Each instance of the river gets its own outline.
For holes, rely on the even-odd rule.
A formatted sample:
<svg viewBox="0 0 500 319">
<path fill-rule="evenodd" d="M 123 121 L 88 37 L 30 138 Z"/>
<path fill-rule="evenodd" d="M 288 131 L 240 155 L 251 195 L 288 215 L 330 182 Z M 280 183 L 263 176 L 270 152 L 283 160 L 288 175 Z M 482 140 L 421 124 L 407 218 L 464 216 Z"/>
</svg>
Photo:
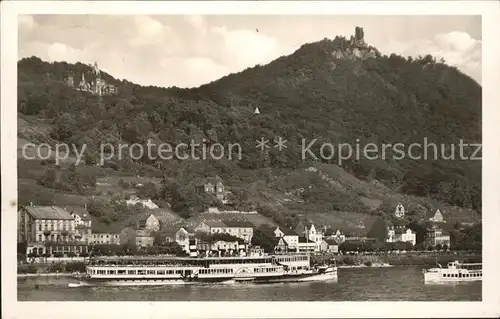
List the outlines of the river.
<svg viewBox="0 0 500 319">
<path fill-rule="evenodd" d="M 37 277 L 18 278 L 18 301 L 25 301 L 481 301 L 482 287 L 482 282 L 426 285 L 423 281 L 422 267 L 416 266 L 398 266 L 383 268 L 340 268 L 338 282 L 324 282 L 265 284 L 258 284 L 242 283 L 230 285 L 206 285 L 202 286 L 188 285 L 180 285 L 149 287 L 87 287 L 69 288 L 67 284 L 73 280 L 69 278 Z"/>
</svg>

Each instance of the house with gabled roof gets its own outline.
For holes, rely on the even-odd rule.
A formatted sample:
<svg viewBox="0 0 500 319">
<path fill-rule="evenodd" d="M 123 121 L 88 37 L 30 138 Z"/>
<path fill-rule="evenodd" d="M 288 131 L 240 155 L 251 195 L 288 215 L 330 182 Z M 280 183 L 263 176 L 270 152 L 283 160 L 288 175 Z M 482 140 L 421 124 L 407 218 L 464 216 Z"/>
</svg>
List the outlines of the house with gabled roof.
<svg viewBox="0 0 500 319">
<path fill-rule="evenodd" d="M 147 213 L 141 215 L 137 222 L 137 229 L 142 229 L 152 231 L 152 232 L 157 231 L 160 229 L 160 222 L 158 218 L 152 213 Z"/>
<path fill-rule="evenodd" d="M 209 177 L 201 179 L 196 181 L 195 188 L 196 192 L 200 194 L 205 193 L 212 194 L 219 200 L 223 203 L 227 203 L 227 195 L 228 193 L 222 179 L 217 175 L 214 177 Z"/>
<path fill-rule="evenodd" d="M 288 253 L 290 248 L 290 247 L 287 241 L 282 237 L 280 237 L 277 242 L 274 248 L 275 253 Z"/>
<path fill-rule="evenodd" d="M 183 225 L 172 225 L 166 226 L 161 228 L 158 233 L 161 237 L 164 242 L 167 243 L 172 242 L 176 242 L 186 253 L 190 253 L 190 240 L 195 237 L 194 229 L 190 227 Z"/>
<path fill-rule="evenodd" d="M 298 240 L 299 236 L 294 230 L 284 227 L 282 227 L 278 226 L 274 231 L 274 236 L 277 238 L 283 238 L 286 242 L 288 247 L 287 249 L 298 251 Z"/>
<path fill-rule="evenodd" d="M 445 223 L 444 218 L 439 208 L 438 208 L 433 215 L 429 217 L 429 221 L 436 223 Z"/>
</svg>

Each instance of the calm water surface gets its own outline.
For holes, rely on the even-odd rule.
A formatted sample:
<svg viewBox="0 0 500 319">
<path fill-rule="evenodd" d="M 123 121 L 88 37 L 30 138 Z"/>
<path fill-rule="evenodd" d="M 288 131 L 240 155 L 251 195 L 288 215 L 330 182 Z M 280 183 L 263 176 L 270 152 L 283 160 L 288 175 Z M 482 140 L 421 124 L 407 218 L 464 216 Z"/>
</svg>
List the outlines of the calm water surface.
<svg viewBox="0 0 500 319">
<path fill-rule="evenodd" d="M 339 269 L 339 277 L 337 282 L 286 283 L 276 284 L 254 284 L 244 283 L 229 285 L 181 285 L 146 287 L 87 287 L 69 288 L 67 284 L 73 280 L 68 278 L 18 278 L 18 301 L 25 301 L 203 301 L 395 301 L 399 300 L 410 301 L 481 301 L 482 282 L 424 285 L 422 267 L 391 267 L 389 268 L 361 268 Z"/>
</svg>

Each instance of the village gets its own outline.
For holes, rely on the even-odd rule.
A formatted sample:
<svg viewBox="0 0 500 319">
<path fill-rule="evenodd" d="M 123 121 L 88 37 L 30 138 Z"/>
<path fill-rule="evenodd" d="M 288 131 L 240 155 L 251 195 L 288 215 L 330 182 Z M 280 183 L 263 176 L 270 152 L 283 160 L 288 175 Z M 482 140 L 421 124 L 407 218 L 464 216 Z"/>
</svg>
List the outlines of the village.
<svg viewBox="0 0 500 319">
<path fill-rule="evenodd" d="M 417 234 L 405 222 L 406 209 L 401 203 L 394 208 L 393 219 L 398 222 L 387 224 L 384 242 L 380 243 L 380 239 L 364 236 L 345 234 L 342 230 L 326 225 L 300 222 L 294 229 L 281 225 L 265 228 L 264 234 L 255 235 L 263 230 L 257 227 L 253 223 L 230 216 L 258 214 L 258 212 L 222 211 L 214 207 L 207 208 L 206 214 L 201 213 L 199 223 L 171 222 L 158 212 L 158 207 L 149 199 L 140 199 L 134 196 L 127 200 L 127 205 L 142 205 L 145 211 L 136 219 L 134 224 L 117 231 L 101 232 L 93 227 L 91 216 L 86 207 L 70 206 L 37 206 L 35 203 L 19 208 L 18 243 L 25 247 L 24 258 L 29 261 L 72 259 L 97 255 L 166 254 L 197 257 L 220 256 L 261 256 L 267 254 L 307 253 L 314 254 L 335 254 L 356 253 L 380 249 L 399 251 L 417 249 Z M 426 250 L 450 250 L 451 246 L 450 235 L 441 227 L 446 223 L 441 212 L 438 208 L 426 223 L 431 226 L 426 230 L 425 240 L 422 246 Z M 220 178 L 206 179 L 197 191 L 211 194 L 223 203 L 227 202 L 228 190 Z"/>
</svg>

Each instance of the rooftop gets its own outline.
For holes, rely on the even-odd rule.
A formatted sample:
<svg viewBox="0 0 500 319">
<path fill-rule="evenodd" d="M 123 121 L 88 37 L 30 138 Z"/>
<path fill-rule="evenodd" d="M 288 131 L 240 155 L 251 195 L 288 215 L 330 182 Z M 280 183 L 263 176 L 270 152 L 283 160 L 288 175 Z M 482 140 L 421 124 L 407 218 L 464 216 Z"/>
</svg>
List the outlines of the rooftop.
<svg viewBox="0 0 500 319">
<path fill-rule="evenodd" d="M 75 214 L 78 215 L 81 219 L 85 220 L 89 220 L 91 219 L 88 212 L 86 208 L 81 206 L 66 206 L 63 208 L 71 214 Z"/>
<path fill-rule="evenodd" d="M 203 223 L 212 228 L 212 227 L 216 227 L 218 228 L 222 227 L 226 227 L 226 224 L 221 221 L 215 220 L 207 220 L 203 221 Z"/>
<path fill-rule="evenodd" d="M 36 219 L 53 220 L 73 220 L 73 218 L 69 212 L 60 207 L 56 206 L 25 206 L 21 209 L 25 209 L 32 217 Z"/>
<path fill-rule="evenodd" d="M 242 228 L 252 228 L 255 226 L 251 223 L 246 221 L 239 221 L 234 220 L 230 221 L 224 221 L 224 223 L 227 227 Z"/>
<path fill-rule="evenodd" d="M 294 230 L 284 227 L 277 227 L 284 235 L 291 236 L 297 235 L 297 234 Z"/>
</svg>

